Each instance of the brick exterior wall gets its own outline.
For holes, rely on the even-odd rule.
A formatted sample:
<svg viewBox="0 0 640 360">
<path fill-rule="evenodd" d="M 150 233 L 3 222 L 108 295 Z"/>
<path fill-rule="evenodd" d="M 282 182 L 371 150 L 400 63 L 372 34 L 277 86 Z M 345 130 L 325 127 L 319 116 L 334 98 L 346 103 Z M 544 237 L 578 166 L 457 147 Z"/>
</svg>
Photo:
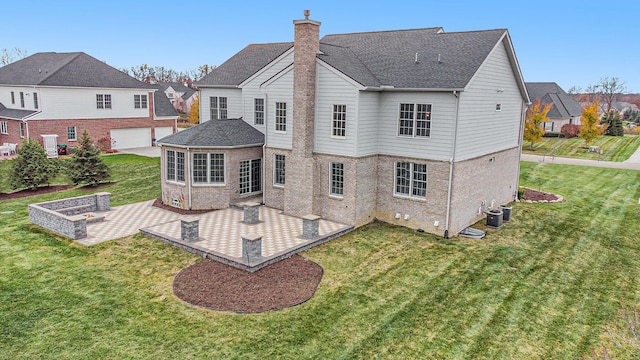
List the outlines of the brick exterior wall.
<svg viewBox="0 0 640 360">
<path fill-rule="evenodd" d="M 514 201 L 517 194 L 518 174 L 518 165 L 520 158 L 520 148 L 514 148 L 483 156 L 473 159 L 454 163 L 454 172 L 452 186 L 450 229 L 449 233 L 453 235 L 457 233 L 473 223 L 487 217 L 482 211 L 479 215 L 477 210 L 486 211 L 494 202 L 494 209 Z"/>
<path fill-rule="evenodd" d="M 161 156 L 162 166 L 161 183 L 163 203 L 173 206 L 173 198 L 178 200 L 180 208 L 189 209 L 189 187 L 191 187 L 191 210 L 228 208 L 230 204 L 240 202 L 245 198 L 256 194 L 239 195 L 239 177 L 240 161 L 258 159 L 262 158 L 262 146 L 245 148 L 229 149 L 191 149 L 189 154 L 198 153 L 225 153 L 225 185 L 192 185 L 192 156 L 187 154 L 187 149 L 173 147 L 166 145 L 162 148 Z M 166 150 L 185 152 L 185 184 L 166 180 Z"/>
<path fill-rule="evenodd" d="M 417 229 L 419 228 L 432 233 L 443 234 L 445 227 L 447 195 L 448 191 L 449 162 L 432 161 L 416 158 L 387 156 L 379 155 L 378 160 L 378 178 L 376 208 L 376 218 L 389 223 Z M 395 186 L 395 162 L 409 162 L 427 164 L 427 190 L 426 199 L 410 198 L 394 194 Z M 400 219 L 395 219 L 396 213 L 400 213 Z M 439 221 L 438 227 L 433 226 L 435 221 Z M 410 216 L 408 220 L 404 219 L 406 215 Z"/>
<path fill-rule="evenodd" d="M 274 185 L 274 162 L 275 154 L 284 155 L 285 157 L 285 184 L 288 184 L 290 180 L 287 172 L 289 171 L 289 160 L 291 157 L 291 151 L 287 150 L 272 148 L 265 148 L 265 157 L 263 163 L 263 167 L 265 182 L 263 187 L 264 195 L 264 202 L 266 206 L 282 210 L 284 209 L 284 187 Z"/>
<path fill-rule="evenodd" d="M 23 139 L 20 136 L 20 122 L 22 121 L 17 120 L 13 120 L 0 118 L 0 121 L 7 121 L 8 134 L 0 134 L 0 146 L 4 143 L 9 143 L 16 144 L 20 145 Z M 26 126 L 25 129 L 26 131 Z"/>
</svg>

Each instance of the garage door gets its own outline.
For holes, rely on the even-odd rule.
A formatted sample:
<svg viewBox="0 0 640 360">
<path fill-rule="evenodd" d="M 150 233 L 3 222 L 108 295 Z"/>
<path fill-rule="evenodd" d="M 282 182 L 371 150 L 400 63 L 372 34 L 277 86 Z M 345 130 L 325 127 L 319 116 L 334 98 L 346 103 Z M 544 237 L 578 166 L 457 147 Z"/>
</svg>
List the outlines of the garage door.
<svg viewBox="0 0 640 360">
<path fill-rule="evenodd" d="M 155 130 L 155 137 L 157 141 L 169 135 L 173 134 L 173 127 L 156 127 Z"/>
<path fill-rule="evenodd" d="M 128 128 L 124 129 L 111 129 L 112 148 L 117 149 L 135 148 L 151 146 L 151 128 Z"/>
</svg>

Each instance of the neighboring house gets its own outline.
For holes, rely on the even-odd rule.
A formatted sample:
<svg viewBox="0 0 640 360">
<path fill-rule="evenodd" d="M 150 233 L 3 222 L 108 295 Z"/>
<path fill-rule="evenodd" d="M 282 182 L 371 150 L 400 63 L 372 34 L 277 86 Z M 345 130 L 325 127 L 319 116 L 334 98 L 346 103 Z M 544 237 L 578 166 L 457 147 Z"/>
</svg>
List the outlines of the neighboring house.
<svg viewBox="0 0 640 360">
<path fill-rule="evenodd" d="M 82 52 L 66 53 L 38 53 L 0 68 L 0 136 L 0 142 L 20 143 L 22 139 L 29 138 L 42 142 L 42 135 L 57 135 L 57 143 L 76 146 L 85 128 L 95 143 L 102 142 L 116 149 L 151 146 L 153 139 L 173 134 L 176 130 L 177 113 L 163 94 L 158 96 L 155 89 Z"/>
<path fill-rule="evenodd" d="M 191 107 L 198 95 L 196 90 L 190 88 L 179 83 L 157 83 L 157 88 L 163 91 L 166 96 L 177 111 L 183 113 L 188 113 Z"/>
<path fill-rule="evenodd" d="M 560 132 L 563 125 L 568 124 L 580 125 L 580 119 L 582 110 L 582 106 L 570 95 L 565 92 L 559 85 L 554 82 L 526 82 L 527 90 L 532 101 L 537 99 L 541 99 L 542 103 L 547 104 L 554 103 L 548 114 L 549 120 L 543 124 L 545 131 L 554 132 Z"/>
<path fill-rule="evenodd" d="M 230 203 L 250 199 L 298 217 L 312 214 L 341 223 L 360 226 L 376 219 L 451 237 L 485 216 L 484 211 L 512 201 L 517 197 L 522 131 L 525 109 L 529 99 L 507 29 L 448 33 L 439 28 L 328 35 L 319 40 L 319 22 L 306 18 L 294 22 L 294 42 L 249 45 L 199 81 L 201 124 L 162 140 L 162 196 L 165 203 L 188 209 L 215 209 L 228 207 Z M 264 135 L 264 142 L 259 142 L 258 132 Z M 245 132 L 252 139 L 243 141 Z"/>
</svg>

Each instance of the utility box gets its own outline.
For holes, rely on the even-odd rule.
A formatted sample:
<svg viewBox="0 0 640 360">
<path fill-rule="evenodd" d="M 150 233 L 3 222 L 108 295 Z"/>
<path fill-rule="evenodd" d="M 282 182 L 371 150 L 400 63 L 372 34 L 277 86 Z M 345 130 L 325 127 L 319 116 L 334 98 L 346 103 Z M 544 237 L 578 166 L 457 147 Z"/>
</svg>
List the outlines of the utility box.
<svg viewBox="0 0 640 360">
<path fill-rule="evenodd" d="M 505 222 L 509 222 L 511 221 L 512 213 L 512 206 L 502 205 L 498 208 L 503 212 L 503 221 Z"/>
<path fill-rule="evenodd" d="M 503 221 L 503 212 L 500 210 L 496 209 L 492 209 L 492 210 L 487 211 L 487 215 L 486 224 L 488 228 L 495 229 L 500 229 L 502 225 Z"/>
</svg>

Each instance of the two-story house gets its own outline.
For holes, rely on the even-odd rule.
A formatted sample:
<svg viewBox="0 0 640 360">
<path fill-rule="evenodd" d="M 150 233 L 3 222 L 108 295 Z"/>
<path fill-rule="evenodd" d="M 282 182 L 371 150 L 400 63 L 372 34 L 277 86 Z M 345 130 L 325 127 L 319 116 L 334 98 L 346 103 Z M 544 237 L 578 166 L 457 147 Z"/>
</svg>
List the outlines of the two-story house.
<svg viewBox="0 0 640 360">
<path fill-rule="evenodd" d="M 156 84 L 156 87 L 163 92 L 177 111 L 183 113 L 188 113 L 192 105 L 198 96 L 197 91 L 179 83 L 173 82 L 171 83 L 160 83 Z"/>
<path fill-rule="evenodd" d="M 528 96 L 508 31 L 496 30 L 446 33 L 442 28 L 433 28 L 327 35 L 319 39 L 320 22 L 307 18 L 294 21 L 294 42 L 249 45 L 198 82 L 202 124 L 162 140 L 162 190 L 165 203 L 190 209 L 221 208 L 244 199 L 260 199 L 267 206 L 283 210 L 285 214 L 301 217 L 312 214 L 334 221 L 359 226 L 377 219 L 446 236 L 453 236 L 484 216 L 484 211 L 512 201 L 517 195 L 522 129 Z"/>
<path fill-rule="evenodd" d="M 176 130 L 177 114 L 164 94 L 156 94 L 156 89 L 82 52 L 66 53 L 38 53 L 0 68 L 0 142 L 19 143 L 26 137 L 42 142 L 42 135 L 57 135 L 57 141 L 74 147 L 85 129 L 96 143 L 101 140 L 115 149 L 151 146 L 153 138 L 158 138 L 173 134 Z"/>
</svg>

